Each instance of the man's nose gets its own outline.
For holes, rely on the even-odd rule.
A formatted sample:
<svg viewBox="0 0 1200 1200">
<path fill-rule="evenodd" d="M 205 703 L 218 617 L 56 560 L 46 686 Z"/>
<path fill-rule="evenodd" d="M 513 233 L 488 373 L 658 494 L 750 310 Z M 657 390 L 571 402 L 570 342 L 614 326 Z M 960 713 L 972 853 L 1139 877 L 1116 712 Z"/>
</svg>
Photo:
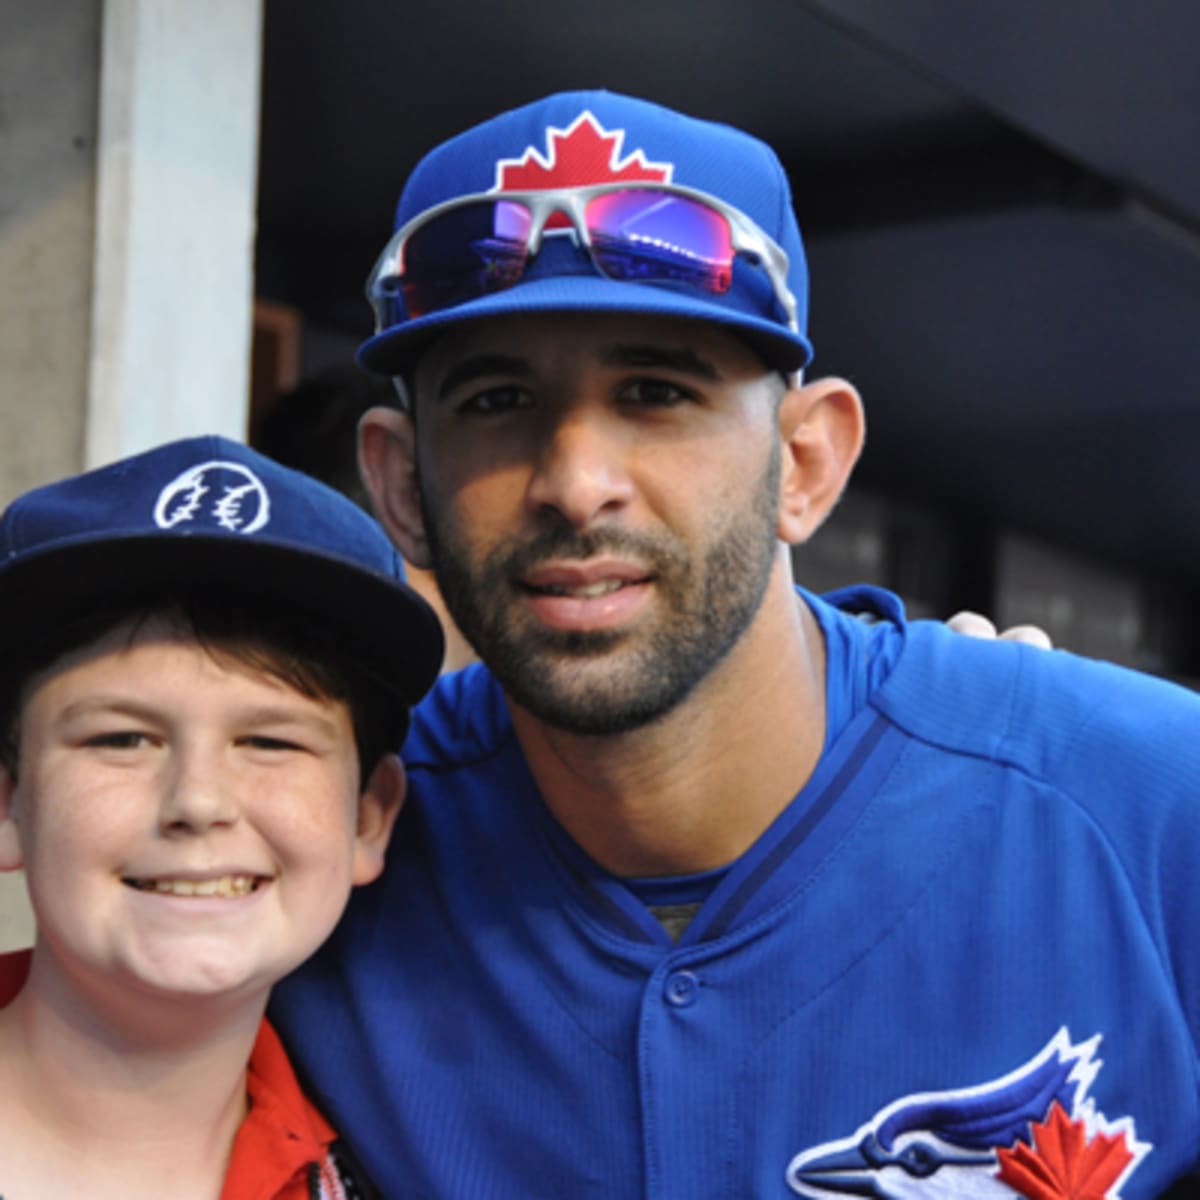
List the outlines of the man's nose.
<svg viewBox="0 0 1200 1200">
<path fill-rule="evenodd" d="M 164 774 L 159 816 L 160 826 L 167 833 L 203 833 L 218 826 L 235 824 L 239 811 L 232 782 L 227 778 L 218 749 L 194 745 L 176 747 Z"/>
<path fill-rule="evenodd" d="M 578 405 L 556 415 L 543 430 L 527 492 L 528 503 L 533 509 L 543 512 L 552 511 L 574 528 L 585 528 L 595 521 L 618 514 L 632 500 L 633 488 L 629 467 L 630 448 L 627 431 L 620 429 L 614 415 L 597 406 Z"/>
</svg>

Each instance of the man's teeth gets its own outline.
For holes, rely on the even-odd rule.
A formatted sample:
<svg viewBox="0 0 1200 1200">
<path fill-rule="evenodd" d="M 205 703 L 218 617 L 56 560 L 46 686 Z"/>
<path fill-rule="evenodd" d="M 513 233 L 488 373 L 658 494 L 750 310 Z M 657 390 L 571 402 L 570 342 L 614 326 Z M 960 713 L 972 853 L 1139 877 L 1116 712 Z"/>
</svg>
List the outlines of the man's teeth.
<svg viewBox="0 0 1200 1200">
<path fill-rule="evenodd" d="M 601 596 L 615 591 L 625 586 L 627 581 L 621 580 L 607 580 L 585 585 L 574 586 L 562 585 L 549 585 L 541 589 L 549 594 L 587 598 Z"/>
<path fill-rule="evenodd" d="M 177 896 L 209 896 L 230 897 L 246 895 L 255 890 L 260 882 L 259 877 L 248 875 L 231 875 L 212 879 L 198 880 L 174 879 L 130 879 L 126 881 L 136 889 Z"/>
</svg>

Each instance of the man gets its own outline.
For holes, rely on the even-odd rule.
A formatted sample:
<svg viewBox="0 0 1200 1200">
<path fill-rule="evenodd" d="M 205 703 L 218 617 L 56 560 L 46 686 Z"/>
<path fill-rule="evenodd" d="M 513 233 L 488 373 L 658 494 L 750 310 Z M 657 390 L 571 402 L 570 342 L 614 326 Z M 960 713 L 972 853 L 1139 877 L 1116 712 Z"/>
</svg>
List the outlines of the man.
<svg viewBox="0 0 1200 1200">
<path fill-rule="evenodd" d="M 388 1195 L 523 1197 L 1154 1196 L 1196 1163 L 1200 962 L 1193 950 L 1200 846 L 1200 698 L 1116 668 L 907 623 L 895 598 L 865 589 L 847 601 L 878 616 L 868 623 L 792 586 L 787 546 L 810 538 L 837 500 L 863 442 L 862 404 L 845 380 L 806 379 L 806 272 L 785 178 L 771 150 L 743 133 L 598 91 L 555 96 L 492 120 L 433 151 L 412 173 L 370 288 L 380 329 L 361 351 L 365 365 L 398 377 L 403 406 L 369 413 L 361 429 L 360 461 L 379 515 L 406 558 L 434 567 L 451 612 L 485 663 L 444 680 L 419 712 L 404 752 L 414 787 L 384 880 L 359 897 L 328 948 L 284 988 L 277 1015 L 311 1081 Z"/>
</svg>

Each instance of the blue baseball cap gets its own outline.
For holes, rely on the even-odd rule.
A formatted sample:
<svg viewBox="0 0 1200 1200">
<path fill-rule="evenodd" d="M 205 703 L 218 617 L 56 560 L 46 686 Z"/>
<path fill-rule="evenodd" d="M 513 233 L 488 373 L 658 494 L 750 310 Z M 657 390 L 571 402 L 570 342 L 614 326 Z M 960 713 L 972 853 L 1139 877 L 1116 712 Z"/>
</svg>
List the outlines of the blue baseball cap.
<svg viewBox="0 0 1200 1200">
<path fill-rule="evenodd" d="M 717 295 L 689 287 L 613 280 L 598 273 L 583 253 L 538 252 L 516 285 L 415 317 L 399 303 L 389 321 L 359 348 L 358 361 L 366 368 L 391 376 L 404 373 L 435 334 L 457 323 L 511 313 L 580 312 L 640 313 L 700 320 L 725 326 L 752 346 L 768 365 L 789 373 L 806 366 L 813 354 L 806 334 L 808 279 L 805 255 L 785 172 L 773 150 L 759 139 L 727 125 L 692 118 L 653 103 L 601 90 L 558 93 L 491 119 L 436 147 L 417 164 L 402 192 L 395 215 L 395 230 L 437 205 L 468 195 L 579 187 L 618 181 L 658 182 L 702 192 L 741 212 L 779 245 L 786 255 L 786 284 L 796 304 L 794 329 L 761 271 L 737 262 L 728 292 Z"/>
<path fill-rule="evenodd" d="M 443 634 L 435 612 L 404 580 L 403 562 L 376 521 L 342 494 L 239 443 L 214 435 L 171 442 L 146 452 L 27 492 L 11 503 L 0 518 L 0 667 L 7 654 L 63 621 L 165 595 L 185 600 L 191 595 L 268 605 L 318 623 L 406 704 L 413 705 L 435 681 L 443 657 Z"/>
</svg>

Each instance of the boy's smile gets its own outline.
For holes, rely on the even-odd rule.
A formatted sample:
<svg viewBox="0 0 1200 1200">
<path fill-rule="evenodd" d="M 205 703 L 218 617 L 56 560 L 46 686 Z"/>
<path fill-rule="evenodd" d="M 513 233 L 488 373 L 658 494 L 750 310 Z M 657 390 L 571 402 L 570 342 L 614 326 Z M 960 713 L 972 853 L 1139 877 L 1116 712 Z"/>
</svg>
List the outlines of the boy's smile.
<svg viewBox="0 0 1200 1200">
<path fill-rule="evenodd" d="M 357 837 L 360 781 L 354 731 L 347 704 L 300 693 L 274 677 L 183 635 L 161 617 L 134 626 L 126 622 L 86 649 L 67 656 L 31 682 L 20 728 L 20 771 L 12 802 L 31 891 L 39 909 L 39 937 L 49 951 L 37 968 L 107 987 L 114 982 L 177 995 L 261 992 L 318 946 L 335 924 L 352 884 L 373 878 L 375 867 Z"/>
<path fill-rule="evenodd" d="M 126 878 L 124 882 L 139 890 L 178 896 L 236 896 L 245 895 L 257 889 L 264 881 L 264 877 L 253 875 L 236 875 L 227 874 L 214 878 L 187 879 L 183 878 Z"/>
</svg>

